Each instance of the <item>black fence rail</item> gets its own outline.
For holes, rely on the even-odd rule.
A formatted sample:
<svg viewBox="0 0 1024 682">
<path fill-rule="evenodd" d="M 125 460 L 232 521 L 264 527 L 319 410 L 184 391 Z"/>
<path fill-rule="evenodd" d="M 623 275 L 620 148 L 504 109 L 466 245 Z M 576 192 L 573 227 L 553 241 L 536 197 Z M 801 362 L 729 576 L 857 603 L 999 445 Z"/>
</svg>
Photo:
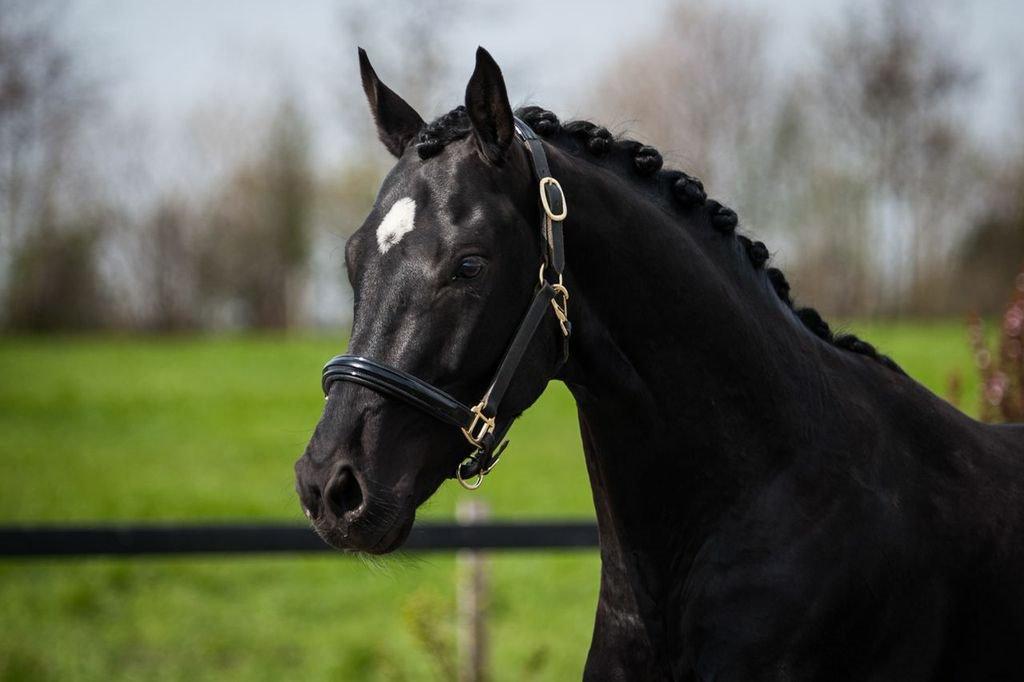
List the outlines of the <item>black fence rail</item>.
<svg viewBox="0 0 1024 682">
<path fill-rule="evenodd" d="M 233 524 L 187 525 L 158 524 L 67 526 L 46 525 L 0 526 L 0 557 L 43 557 L 217 554 L 275 554 L 337 551 L 329 547 L 309 528 L 290 524 Z M 416 524 L 403 547 L 404 551 L 449 551 L 463 549 L 490 550 L 537 550 L 594 548 L 599 541 L 595 523 L 572 521 L 548 521 L 535 523 L 515 522 L 485 522 L 466 524 L 421 522 Z"/>
</svg>

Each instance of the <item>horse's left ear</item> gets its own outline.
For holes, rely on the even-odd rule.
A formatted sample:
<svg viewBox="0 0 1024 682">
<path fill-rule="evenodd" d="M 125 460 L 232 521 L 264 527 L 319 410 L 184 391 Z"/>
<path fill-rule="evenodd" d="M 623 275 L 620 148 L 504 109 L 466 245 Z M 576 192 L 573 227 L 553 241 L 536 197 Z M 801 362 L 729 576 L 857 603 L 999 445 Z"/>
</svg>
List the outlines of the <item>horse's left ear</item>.
<svg viewBox="0 0 1024 682">
<path fill-rule="evenodd" d="M 466 107 L 481 154 L 490 162 L 497 164 L 502 162 L 514 136 L 514 126 L 513 113 L 507 96 L 506 87 L 499 67 L 489 53 L 479 46 L 476 55 L 476 65 L 466 89 Z"/>
<path fill-rule="evenodd" d="M 415 138 L 420 130 L 425 124 L 417 112 L 402 98 L 380 81 L 369 60 L 365 51 L 360 47 L 358 51 L 362 84 L 378 131 L 378 136 L 390 153 L 396 157 L 401 157 L 408 143 Z"/>
</svg>

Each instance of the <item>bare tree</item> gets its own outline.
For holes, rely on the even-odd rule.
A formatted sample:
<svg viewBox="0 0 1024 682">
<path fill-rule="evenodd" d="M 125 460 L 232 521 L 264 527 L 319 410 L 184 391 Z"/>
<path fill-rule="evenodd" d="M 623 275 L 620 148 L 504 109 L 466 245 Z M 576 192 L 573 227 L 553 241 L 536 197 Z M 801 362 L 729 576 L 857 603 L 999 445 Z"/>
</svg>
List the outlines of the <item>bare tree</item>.
<svg viewBox="0 0 1024 682">
<path fill-rule="evenodd" d="M 95 84 L 78 70 L 72 52 L 61 39 L 62 6 L 51 2 L 0 0 L 0 207 L 0 279 L 6 292 L 8 323 L 35 328 L 95 324 L 102 312 L 101 281 L 94 259 L 109 211 L 88 181 L 88 175 L 79 163 L 80 143 L 84 124 L 99 103 Z M 87 310 L 96 314 L 96 319 L 88 319 Z"/>
<path fill-rule="evenodd" d="M 227 177 L 222 188 L 211 196 L 209 207 L 202 218 L 207 224 L 199 258 L 199 275 L 202 293 L 235 311 L 234 322 L 259 328 L 283 329 L 296 322 L 299 293 L 309 250 L 311 215 L 314 203 L 314 177 L 309 158 L 309 131 L 303 115 L 291 98 L 285 98 L 271 121 L 261 155 L 241 165 Z"/>
<path fill-rule="evenodd" d="M 985 208 L 971 231 L 956 250 L 959 266 L 953 279 L 959 283 L 953 299 L 959 308 L 978 314 L 994 315 L 1003 312 L 1006 302 L 1006 285 L 1020 270 L 1024 255 L 1024 142 L 1018 141 L 1016 158 L 996 172 L 986 194 Z"/>
<path fill-rule="evenodd" d="M 450 57 L 449 26 L 464 9 L 461 0 L 425 0 L 412 4 L 395 0 L 357 0 L 345 3 L 340 16 L 341 41 L 347 51 L 340 55 L 342 77 L 338 86 L 343 115 L 358 140 L 372 139 L 374 135 L 362 91 L 355 59 L 355 46 L 360 45 L 368 49 L 376 67 L 385 77 L 390 87 L 399 93 L 426 117 L 437 107 L 451 106 L 454 102 L 443 102 L 439 99 L 452 75 Z M 394 39 L 401 35 L 401 43 Z"/>
<path fill-rule="evenodd" d="M 756 135 L 770 109 L 770 91 L 765 65 L 766 22 L 758 15 L 740 9 L 683 2 L 672 7 L 658 31 L 625 50 L 616 67 L 598 83 L 591 106 L 597 116 L 661 147 L 664 154 L 703 178 L 714 191 L 736 196 L 744 183 L 742 155 Z"/>
<path fill-rule="evenodd" d="M 822 45 L 822 67 L 814 77 L 813 105 L 820 139 L 814 173 L 841 177 L 858 190 L 820 217 L 826 223 L 852 211 L 862 217 L 860 229 L 846 237 L 865 241 L 860 254 L 866 259 L 857 305 L 868 312 L 935 311 L 943 306 L 946 292 L 936 289 L 950 263 L 952 248 L 965 233 L 977 208 L 978 165 L 960 111 L 973 82 L 969 70 L 954 54 L 933 20 L 931 4 L 898 0 L 880 0 L 871 13 L 862 6 L 848 14 L 844 24 L 827 35 Z"/>
<path fill-rule="evenodd" d="M 140 231 L 141 243 L 146 246 L 140 250 L 142 280 L 139 284 L 148 296 L 142 322 L 146 328 L 164 332 L 191 329 L 201 325 L 201 309 L 197 286 L 198 262 L 196 235 L 196 218 L 184 200 L 173 196 L 164 196 L 136 228 Z"/>
<path fill-rule="evenodd" d="M 933 6 L 914 1 L 878 0 L 850 11 L 841 25 L 821 33 L 820 57 L 785 81 L 767 70 L 769 25 L 763 17 L 745 10 L 681 2 L 671 10 L 660 30 L 627 50 L 620 63 L 599 85 L 594 107 L 608 119 L 624 113 L 644 139 L 658 143 L 686 169 L 703 176 L 710 192 L 736 205 L 746 228 L 770 238 L 798 289 L 815 291 L 815 304 L 839 314 L 941 310 L 949 302 L 940 280 L 982 200 L 976 189 L 981 163 L 966 133 L 960 108 L 973 83 L 968 69 L 953 56 L 932 18 Z"/>
<path fill-rule="evenodd" d="M 444 99 L 465 86 L 462 80 L 455 89 L 448 39 L 452 24 L 468 7 L 460 0 L 427 0 L 423 2 L 407 3 L 396 0 L 355 0 L 343 3 L 339 16 L 340 49 L 336 71 L 339 114 L 345 123 L 347 152 L 321 175 L 314 214 L 313 245 L 309 281 L 316 289 L 307 296 L 308 306 L 316 314 L 334 323 L 345 319 L 351 308 L 347 302 L 350 292 L 344 268 L 343 247 L 346 239 L 361 223 L 371 208 L 383 175 L 394 161 L 378 141 L 361 86 L 356 54 L 357 44 L 367 49 L 376 67 L 388 84 L 405 98 L 426 118 L 458 103 Z"/>
</svg>

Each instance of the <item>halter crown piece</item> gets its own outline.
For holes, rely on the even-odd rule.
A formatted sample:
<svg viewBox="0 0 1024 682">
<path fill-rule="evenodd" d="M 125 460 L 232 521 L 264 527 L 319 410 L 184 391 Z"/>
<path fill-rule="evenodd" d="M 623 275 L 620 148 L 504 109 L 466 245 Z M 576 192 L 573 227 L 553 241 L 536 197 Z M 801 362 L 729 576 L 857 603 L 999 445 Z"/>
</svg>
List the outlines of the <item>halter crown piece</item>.
<svg viewBox="0 0 1024 682">
<path fill-rule="evenodd" d="M 475 490 L 497 463 L 508 442 L 504 438 L 513 420 L 498 425 L 498 408 L 523 357 L 547 310 L 553 311 L 563 337 L 562 363 L 568 358 L 571 324 L 568 318 L 568 292 L 563 282 L 564 256 L 562 224 L 567 215 L 567 205 L 560 184 L 552 177 L 542 142 L 525 122 L 515 118 L 516 136 L 524 145 L 530 157 L 533 170 L 537 178 L 541 211 L 541 225 L 546 245 L 540 268 L 537 289 L 483 397 L 472 408 L 439 388 L 405 372 L 368 358 L 351 355 L 340 355 L 332 358 L 322 370 L 322 387 L 326 398 L 334 381 L 345 381 L 361 385 L 388 397 L 400 400 L 443 422 L 459 428 L 473 449 L 456 468 L 453 475 L 465 489 Z"/>
</svg>

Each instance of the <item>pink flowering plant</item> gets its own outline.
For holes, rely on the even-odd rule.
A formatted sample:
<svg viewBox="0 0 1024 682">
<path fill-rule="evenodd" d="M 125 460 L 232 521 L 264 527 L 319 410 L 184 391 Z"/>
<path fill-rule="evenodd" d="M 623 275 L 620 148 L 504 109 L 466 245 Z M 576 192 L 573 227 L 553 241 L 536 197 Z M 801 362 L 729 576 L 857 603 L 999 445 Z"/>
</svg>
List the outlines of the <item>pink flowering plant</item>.
<svg viewBox="0 0 1024 682">
<path fill-rule="evenodd" d="M 1024 421 L 1024 338 L 1024 269 L 1016 277 L 1012 299 L 1002 317 L 1000 335 L 995 348 L 991 347 L 985 336 L 983 323 L 978 316 L 973 316 L 968 324 L 969 339 L 974 351 L 975 362 L 981 376 L 981 395 L 980 418 L 986 422 L 1013 422 Z"/>
</svg>

